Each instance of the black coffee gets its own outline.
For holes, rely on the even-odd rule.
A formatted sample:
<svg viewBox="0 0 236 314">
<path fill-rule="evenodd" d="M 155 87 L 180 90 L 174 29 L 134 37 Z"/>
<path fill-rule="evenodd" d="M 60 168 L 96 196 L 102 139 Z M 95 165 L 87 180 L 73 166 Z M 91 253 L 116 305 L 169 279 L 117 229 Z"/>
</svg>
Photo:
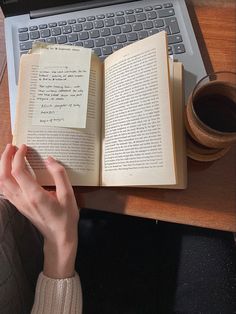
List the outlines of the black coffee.
<svg viewBox="0 0 236 314">
<path fill-rule="evenodd" d="M 203 123 L 211 128 L 221 132 L 236 132 L 236 103 L 230 98 L 224 95 L 219 94 L 212 94 L 198 95 L 194 100 L 193 106 L 195 112 L 198 117 Z"/>
</svg>

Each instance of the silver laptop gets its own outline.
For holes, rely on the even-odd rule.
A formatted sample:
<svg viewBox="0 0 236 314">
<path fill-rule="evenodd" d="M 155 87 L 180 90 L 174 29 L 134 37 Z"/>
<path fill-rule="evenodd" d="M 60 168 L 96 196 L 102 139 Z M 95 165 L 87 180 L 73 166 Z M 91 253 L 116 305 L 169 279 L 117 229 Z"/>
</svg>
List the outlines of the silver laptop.
<svg viewBox="0 0 236 314">
<path fill-rule="evenodd" d="M 0 0 L 1 7 L 5 16 L 5 33 L 8 69 L 11 121 L 12 126 L 14 125 L 19 61 L 21 54 L 27 53 L 32 46 L 33 41 L 42 41 L 53 43 L 76 45 L 91 48 L 102 60 L 110 54 L 124 46 L 163 30 L 167 31 L 168 39 L 168 50 L 170 55 L 183 63 L 185 70 L 185 95 L 186 99 L 196 83 L 206 72 L 196 39 L 186 5 L 184 0 L 144 0 L 140 1 L 110 0 L 105 1 L 95 0 L 84 1 L 54 0 Z"/>
</svg>

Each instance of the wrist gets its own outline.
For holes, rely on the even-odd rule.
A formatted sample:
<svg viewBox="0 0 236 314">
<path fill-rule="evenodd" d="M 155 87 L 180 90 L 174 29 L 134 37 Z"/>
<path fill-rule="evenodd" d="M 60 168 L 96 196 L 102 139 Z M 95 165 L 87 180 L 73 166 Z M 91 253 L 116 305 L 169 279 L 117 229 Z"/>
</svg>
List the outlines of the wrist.
<svg viewBox="0 0 236 314">
<path fill-rule="evenodd" d="M 77 250 L 77 238 L 71 242 L 51 243 L 45 240 L 44 245 L 44 266 L 43 271 L 46 276 L 51 278 L 60 279 L 72 277 L 74 274 L 75 266 L 75 262 Z"/>
</svg>

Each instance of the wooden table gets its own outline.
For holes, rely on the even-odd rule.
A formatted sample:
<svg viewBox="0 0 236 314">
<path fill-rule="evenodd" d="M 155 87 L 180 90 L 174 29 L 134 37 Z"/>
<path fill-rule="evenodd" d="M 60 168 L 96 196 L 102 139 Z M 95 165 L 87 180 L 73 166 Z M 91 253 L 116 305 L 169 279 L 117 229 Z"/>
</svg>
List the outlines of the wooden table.
<svg viewBox="0 0 236 314">
<path fill-rule="evenodd" d="M 101 210 L 180 223 L 212 228 L 232 231 L 236 231 L 236 147 L 234 146 L 228 154 L 219 161 L 212 163 L 199 163 L 188 159 L 188 187 L 185 191 L 154 189 L 126 188 L 75 188 L 81 206 Z M 236 71 L 236 32 L 236 2 L 219 0 L 197 1 L 188 1 L 188 5 L 203 57 L 206 63 L 207 71 L 213 70 L 227 70 Z M 0 150 L 1 152 L 7 143 L 11 141 L 7 72 L 5 71 L 0 87 Z M 0 59 L 4 53 L 4 46 L 2 18 L 0 14 Z"/>
</svg>

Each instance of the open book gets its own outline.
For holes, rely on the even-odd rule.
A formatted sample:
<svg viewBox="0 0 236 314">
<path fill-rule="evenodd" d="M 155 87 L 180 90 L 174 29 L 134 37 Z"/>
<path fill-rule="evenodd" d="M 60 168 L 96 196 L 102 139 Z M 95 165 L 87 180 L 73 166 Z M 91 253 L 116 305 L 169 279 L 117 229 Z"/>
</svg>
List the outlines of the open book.
<svg viewBox="0 0 236 314">
<path fill-rule="evenodd" d="M 40 184 L 45 186 L 54 184 L 42 161 L 49 155 L 60 161 L 65 167 L 71 181 L 72 185 L 91 186 L 127 186 L 181 188 L 186 188 L 186 159 L 183 122 L 182 79 L 182 64 L 169 60 L 167 46 L 166 32 L 161 32 L 120 49 L 109 56 L 103 62 L 92 53 L 89 65 L 89 83 L 85 127 L 68 127 L 41 125 L 36 125 L 33 121 L 37 115 L 38 102 L 35 101 L 35 91 L 39 85 L 38 78 L 41 65 L 40 61 L 42 57 L 47 61 L 46 49 L 39 49 L 21 57 L 16 115 L 13 139 L 15 146 L 25 143 L 30 147 L 27 158 Z M 73 50 L 72 46 L 56 45 L 57 49 Z M 48 95 L 48 91 L 43 91 L 41 86 L 41 97 Z M 58 65 L 63 67 L 63 58 L 59 58 Z M 57 63 L 56 53 L 53 62 Z M 50 74 L 46 71 L 45 79 Z"/>
</svg>

